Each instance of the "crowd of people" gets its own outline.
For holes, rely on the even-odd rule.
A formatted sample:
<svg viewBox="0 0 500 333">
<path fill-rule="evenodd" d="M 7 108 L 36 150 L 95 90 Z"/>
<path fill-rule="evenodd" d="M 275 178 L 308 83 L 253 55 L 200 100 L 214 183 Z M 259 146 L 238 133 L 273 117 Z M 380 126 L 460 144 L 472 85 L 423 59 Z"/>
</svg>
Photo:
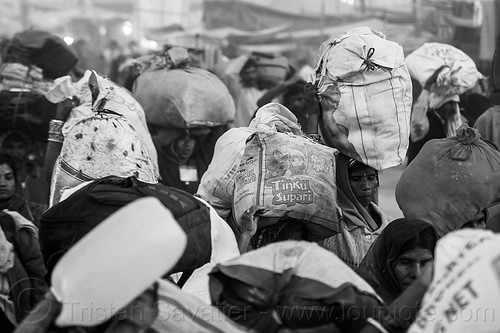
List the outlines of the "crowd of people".
<svg viewBox="0 0 500 333">
<path fill-rule="evenodd" d="M 459 316 L 452 321 L 440 301 L 454 300 L 462 310 L 471 304 L 440 284 L 451 276 L 450 286 L 484 261 L 480 255 L 461 271 L 454 271 L 454 261 L 488 251 L 499 274 L 500 250 L 495 232 L 500 230 L 500 163 L 499 108 L 490 103 L 488 81 L 479 71 L 466 72 L 469 59 L 462 59 L 458 69 L 451 62 L 424 69 L 431 74 L 424 78 L 416 65 L 396 64 L 399 50 L 387 48 L 381 56 L 368 43 L 386 43 L 384 34 L 366 29 L 326 44 L 310 81 L 282 55 L 242 54 L 213 72 L 196 67 L 186 49 L 171 46 L 159 54 L 135 55 L 116 65 L 115 44 L 106 52 L 107 74 L 77 67 L 80 75 L 57 78 L 44 95 L 56 108 L 48 127 L 46 145 L 40 150 L 28 131 L 17 128 L 1 134 L 0 175 L 0 332 L 8 332 L 334 332 L 432 332 L 447 319 L 451 332 L 499 331 L 500 322 L 487 318 L 465 325 Z M 397 153 L 405 152 L 398 163 L 406 168 L 395 194 L 404 217 L 392 218 L 379 207 L 379 175 L 394 152 L 384 142 L 398 136 Z M 328 53 L 357 33 L 368 37 L 358 65 L 341 58 L 327 64 Z M 353 82 L 365 74 L 379 92 L 360 98 Z M 483 277 L 476 274 L 467 286 L 469 294 L 479 299 L 479 306 L 500 309 L 486 299 L 482 304 L 477 287 Z M 110 244 L 124 244 L 138 252 L 127 260 Z M 377 135 L 388 122 L 401 128 L 379 140 Z M 491 275 L 498 285 L 490 291 L 499 300 L 499 276 L 484 270 L 484 282 Z M 159 236 L 164 230 L 144 221 L 171 221 L 164 237 Z M 386 89 L 374 83 L 396 79 L 403 85 Z M 168 79 L 178 85 L 172 97 L 168 97 Z M 103 249 L 102 256 L 83 249 L 81 245 Z M 341 121 L 352 114 L 359 129 Z M 397 116 L 387 119 L 390 110 L 376 111 L 388 107 L 397 111 Z M 396 72 L 390 79 L 384 74 L 371 81 L 377 73 Z M 373 149 L 379 152 L 376 163 L 370 158 Z M 161 204 L 150 203 L 143 197 L 155 197 Z M 434 306 L 434 323 L 426 310 Z M 330 72 L 339 74 L 330 81 L 324 81 Z M 167 248 L 172 252 L 159 253 L 149 250 Z M 109 309 L 95 308 L 107 300 Z M 82 304 L 91 297 L 96 297 L 94 304 Z M 134 213 L 118 213 L 133 206 Z M 356 109 L 344 103 L 351 98 Z M 403 102 L 390 100 L 395 93 Z M 161 71 L 162 80 L 152 78 Z"/>
</svg>

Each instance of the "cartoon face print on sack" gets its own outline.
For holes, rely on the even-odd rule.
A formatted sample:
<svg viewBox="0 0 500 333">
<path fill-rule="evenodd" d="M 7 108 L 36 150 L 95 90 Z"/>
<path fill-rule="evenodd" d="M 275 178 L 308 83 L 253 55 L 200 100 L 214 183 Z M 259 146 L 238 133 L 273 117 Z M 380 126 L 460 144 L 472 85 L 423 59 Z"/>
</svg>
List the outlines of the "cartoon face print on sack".
<svg viewBox="0 0 500 333">
<path fill-rule="evenodd" d="M 267 159 L 266 164 L 267 168 L 267 172 L 266 179 L 277 177 L 283 177 L 289 168 L 289 156 L 278 149 L 276 149 L 271 155 L 271 157 Z"/>
<path fill-rule="evenodd" d="M 289 175 L 291 176 L 298 175 L 302 175 L 305 173 L 306 165 L 307 167 L 306 159 L 305 155 L 300 151 L 299 150 L 291 149 L 288 155 L 289 157 Z"/>
</svg>

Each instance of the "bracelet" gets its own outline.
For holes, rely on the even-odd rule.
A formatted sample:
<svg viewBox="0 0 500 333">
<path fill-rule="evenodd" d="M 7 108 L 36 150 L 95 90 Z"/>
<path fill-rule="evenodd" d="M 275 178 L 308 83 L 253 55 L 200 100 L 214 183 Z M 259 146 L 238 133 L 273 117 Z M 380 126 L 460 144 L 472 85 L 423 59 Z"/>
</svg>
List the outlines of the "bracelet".
<svg viewBox="0 0 500 333">
<path fill-rule="evenodd" d="M 49 123 L 48 140 L 50 141 L 62 143 L 64 139 L 62 132 L 62 128 L 65 122 L 64 121 L 52 119 Z"/>
</svg>

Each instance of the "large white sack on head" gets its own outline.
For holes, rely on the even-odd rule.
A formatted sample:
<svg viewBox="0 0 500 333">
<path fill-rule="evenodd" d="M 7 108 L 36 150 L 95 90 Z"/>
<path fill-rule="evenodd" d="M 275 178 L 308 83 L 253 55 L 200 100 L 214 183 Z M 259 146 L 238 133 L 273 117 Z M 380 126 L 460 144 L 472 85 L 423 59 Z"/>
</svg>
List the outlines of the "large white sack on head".
<svg viewBox="0 0 500 333">
<path fill-rule="evenodd" d="M 249 137 L 257 131 L 267 131 L 287 133 L 303 134 L 301 130 L 296 117 L 289 109 L 282 105 L 277 103 L 270 103 L 260 107 L 254 118 L 248 127 L 243 127 L 233 128 L 224 133 L 217 141 L 214 150 L 214 154 L 211 163 L 201 179 L 197 194 L 210 203 L 223 218 L 227 218 L 231 212 L 233 202 L 235 183 L 235 177 L 246 146 L 246 142 Z"/>
<path fill-rule="evenodd" d="M 448 234 L 439 241 L 435 250 L 434 269 L 434 276 L 432 282 L 423 298 L 422 305 L 417 318 L 408 331 L 410 333 L 438 332 L 473 333 L 499 332 L 500 327 L 497 316 L 500 310 L 500 235 L 485 230 L 469 229 L 464 229 Z"/>
<path fill-rule="evenodd" d="M 184 69 L 168 69 L 146 72 L 140 75 L 134 84 L 133 95 L 143 107 L 146 115 L 147 122 L 156 125 L 166 127 L 186 128 L 202 126 L 214 127 L 232 122 L 236 113 L 233 99 L 224 83 L 216 76 L 206 70 L 198 68 L 188 68 Z"/>
<path fill-rule="evenodd" d="M 459 95 L 474 87 L 478 79 L 482 77 L 473 60 L 461 50 L 451 45 L 440 43 L 425 43 L 406 57 L 406 62 L 410 75 L 418 81 L 423 88 L 427 81 L 434 73 L 437 70 L 443 66 L 445 67 L 440 73 L 437 78 L 437 82 L 430 87 L 430 98 L 429 108 L 439 108 L 442 104 L 453 96 Z"/>
<path fill-rule="evenodd" d="M 319 49 L 315 81 L 318 85 L 319 93 L 328 96 L 330 86 L 337 84 L 341 95 L 339 106 L 333 113 L 333 118 L 342 130 L 338 135 L 345 135 L 350 143 L 354 146 L 355 152 L 343 153 L 349 156 L 359 155 L 360 161 L 376 169 L 381 170 L 402 164 L 405 158 L 409 143 L 409 131 L 412 97 L 411 79 L 405 64 L 403 49 L 398 43 L 387 40 L 383 34 L 367 27 L 361 27 L 347 32 L 339 38 L 333 38 L 324 42 Z"/>
</svg>

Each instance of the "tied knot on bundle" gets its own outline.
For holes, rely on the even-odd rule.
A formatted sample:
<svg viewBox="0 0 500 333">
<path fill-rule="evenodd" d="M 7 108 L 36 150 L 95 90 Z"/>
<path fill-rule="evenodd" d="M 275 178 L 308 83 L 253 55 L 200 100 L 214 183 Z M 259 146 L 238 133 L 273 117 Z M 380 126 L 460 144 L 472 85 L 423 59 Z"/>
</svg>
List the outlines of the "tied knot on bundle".
<svg viewBox="0 0 500 333">
<path fill-rule="evenodd" d="M 373 47 L 368 49 L 367 55 L 363 62 L 367 66 L 367 70 L 375 70 L 377 66 L 376 65 L 372 60 L 371 58 L 373 55 L 375 51 L 375 50 Z"/>
</svg>

